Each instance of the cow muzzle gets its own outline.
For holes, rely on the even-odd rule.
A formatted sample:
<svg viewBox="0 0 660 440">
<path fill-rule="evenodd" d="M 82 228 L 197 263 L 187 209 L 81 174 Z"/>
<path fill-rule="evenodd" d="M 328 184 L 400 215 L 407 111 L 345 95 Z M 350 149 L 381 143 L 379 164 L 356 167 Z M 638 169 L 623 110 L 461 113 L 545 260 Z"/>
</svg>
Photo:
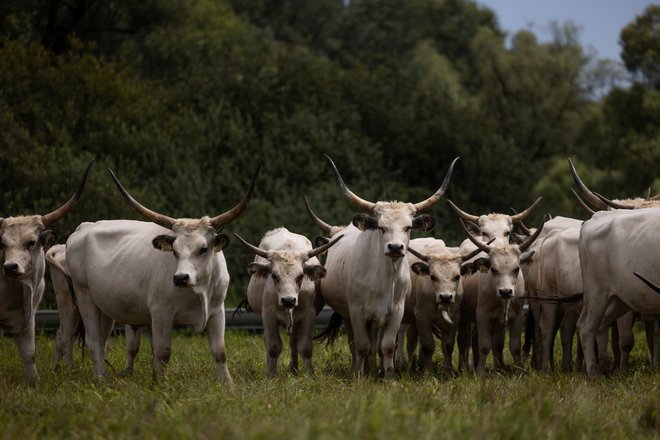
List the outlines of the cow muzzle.
<svg viewBox="0 0 660 440">
<path fill-rule="evenodd" d="M 441 293 L 437 295 L 436 300 L 437 304 L 440 305 L 445 306 L 450 305 L 454 303 L 454 295 L 450 293 Z"/>
<path fill-rule="evenodd" d="M 290 309 L 296 306 L 297 304 L 297 298 L 293 296 L 286 296 L 280 298 L 280 305 L 288 309 Z"/>
<path fill-rule="evenodd" d="M 513 297 L 513 290 L 511 289 L 499 289 L 498 293 L 502 299 L 509 299 Z"/>
<path fill-rule="evenodd" d="M 391 242 L 387 244 L 385 255 L 391 258 L 400 258 L 404 256 L 405 254 L 405 246 L 401 243 Z"/>
<path fill-rule="evenodd" d="M 180 287 L 184 287 L 189 285 L 190 281 L 190 276 L 187 274 L 175 274 L 173 278 L 173 281 L 176 286 Z"/>
<path fill-rule="evenodd" d="M 10 278 L 16 279 L 21 277 L 24 274 L 17 263 L 7 262 L 3 265 L 3 270 L 5 275 Z"/>
</svg>

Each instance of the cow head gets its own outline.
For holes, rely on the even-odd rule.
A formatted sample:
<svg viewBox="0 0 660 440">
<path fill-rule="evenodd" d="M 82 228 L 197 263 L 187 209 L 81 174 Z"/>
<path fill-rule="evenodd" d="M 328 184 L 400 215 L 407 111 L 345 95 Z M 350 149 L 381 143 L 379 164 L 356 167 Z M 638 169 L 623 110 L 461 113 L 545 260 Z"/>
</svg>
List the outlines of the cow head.
<svg viewBox="0 0 660 440">
<path fill-rule="evenodd" d="M 298 305 L 299 294 L 304 277 L 306 277 L 312 281 L 316 281 L 326 276 L 326 270 L 323 266 L 316 264 L 312 265 L 305 262 L 310 259 L 324 252 L 342 238 L 342 235 L 337 236 L 330 241 L 314 249 L 306 251 L 284 250 L 264 250 L 251 244 L 238 235 L 234 233 L 241 243 L 255 254 L 267 260 L 265 263 L 255 262 L 250 263 L 247 268 L 250 275 L 266 278 L 268 283 L 272 283 L 273 291 L 277 293 L 277 305 L 290 309 Z"/>
<path fill-rule="evenodd" d="M 466 255 L 448 252 L 444 253 L 427 255 L 419 252 L 409 247 L 408 251 L 421 260 L 412 264 L 411 268 L 415 274 L 421 277 L 429 277 L 432 284 L 436 302 L 438 309 L 447 308 L 456 301 L 456 297 L 460 294 L 462 288 L 461 279 L 461 263 L 472 258 L 482 251 L 477 249 Z"/>
<path fill-rule="evenodd" d="M 442 186 L 430 197 L 420 203 L 386 202 L 371 202 L 361 198 L 348 189 L 343 180 L 333 161 L 326 155 L 338 182 L 346 197 L 357 207 L 369 212 L 369 214 L 357 214 L 352 221 L 353 225 L 363 231 L 369 230 L 381 234 L 381 239 L 384 255 L 395 260 L 399 259 L 405 256 L 412 229 L 427 231 L 432 229 L 435 223 L 431 215 L 417 215 L 422 211 L 430 207 L 438 201 L 447 190 L 455 164 L 459 158 L 454 159 L 445 176 Z"/>
<path fill-rule="evenodd" d="M 159 235 L 153 238 L 152 243 L 155 248 L 165 252 L 171 252 L 177 261 L 177 268 L 173 278 L 173 283 L 179 287 L 195 287 L 205 282 L 210 276 L 214 254 L 228 246 L 229 238 L 225 235 L 219 233 L 222 228 L 237 218 L 247 207 L 248 203 L 252 196 L 261 165 L 260 163 L 253 177 L 249 188 L 243 199 L 234 207 L 225 213 L 212 217 L 206 216 L 200 219 L 175 219 L 148 209 L 135 200 L 121 184 L 113 172 L 109 170 L 110 174 L 119 190 L 136 211 L 152 222 L 171 230 L 172 234 Z"/>
<path fill-rule="evenodd" d="M 478 258 L 468 264 L 470 271 L 488 271 L 495 287 L 495 291 L 498 296 L 503 299 L 511 299 L 515 294 L 515 287 L 520 270 L 520 265 L 524 263 L 533 256 L 534 252 L 527 252 L 527 250 L 538 237 L 543 229 L 544 223 L 542 223 L 530 237 L 520 245 L 512 244 L 503 244 L 495 242 L 492 246 L 484 243 L 470 232 L 462 220 L 460 222 L 467 236 L 479 249 L 487 254 L 487 258 Z"/>
<path fill-rule="evenodd" d="M 11 279 L 22 280 L 30 277 L 34 270 L 35 263 L 40 254 L 54 243 L 54 233 L 46 228 L 64 217 L 77 203 L 83 191 L 93 160 L 91 160 L 87 167 L 77 190 L 67 202 L 56 210 L 44 215 L 20 216 L 0 219 L 0 258 L 4 275 Z"/>
<path fill-rule="evenodd" d="M 495 239 L 495 244 L 509 244 L 514 223 L 520 222 L 531 213 L 540 202 L 543 197 L 539 197 L 532 205 L 522 212 L 511 216 L 506 214 L 494 213 L 479 216 L 473 215 L 461 210 L 450 200 L 447 201 L 452 210 L 463 220 L 467 222 L 468 228 L 473 231 L 476 236 L 480 236 L 482 242 L 487 242 L 492 239 Z"/>
</svg>

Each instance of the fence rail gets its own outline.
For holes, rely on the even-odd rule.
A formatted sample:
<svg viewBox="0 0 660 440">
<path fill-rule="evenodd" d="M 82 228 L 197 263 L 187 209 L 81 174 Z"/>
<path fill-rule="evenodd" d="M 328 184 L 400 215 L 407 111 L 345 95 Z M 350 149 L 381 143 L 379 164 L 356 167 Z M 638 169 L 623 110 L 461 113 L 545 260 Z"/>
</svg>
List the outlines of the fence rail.
<svg viewBox="0 0 660 440">
<path fill-rule="evenodd" d="M 252 312 L 242 312 L 234 315 L 235 308 L 225 308 L 226 328 L 230 330 L 262 331 L 263 329 L 261 317 Z M 36 313 L 35 321 L 37 331 L 55 332 L 59 326 L 59 315 L 57 310 L 38 310 Z M 326 306 L 317 316 L 315 322 L 315 327 L 325 327 L 328 323 L 333 310 Z M 117 329 L 121 329 L 121 325 L 117 325 Z"/>
</svg>

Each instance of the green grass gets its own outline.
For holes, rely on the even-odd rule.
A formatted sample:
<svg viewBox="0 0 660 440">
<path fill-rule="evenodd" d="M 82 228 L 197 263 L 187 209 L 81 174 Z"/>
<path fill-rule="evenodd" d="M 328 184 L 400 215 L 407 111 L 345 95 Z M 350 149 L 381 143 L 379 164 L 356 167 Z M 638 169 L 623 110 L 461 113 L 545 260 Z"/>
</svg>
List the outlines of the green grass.
<svg viewBox="0 0 660 440">
<path fill-rule="evenodd" d="M 581 374 L 543 373 L 532 372 L 521 375 L 491 373 L 487 380 L 471 376 L 451 378 L 417 378 L 405 376 L 393 383 L 371 378 L 356 382 L 351 379 L 349 368 L 350 358 L 344 339 L 332 347 L 315 347 L 316 376 L 287 374 L 287 352 L 281 356 L 278 379 L 265 379 L 262 335 L 230 332 L 227 336 L 229 364 L 236 385 L 232 392 L 217 382 L 205 337 L 177 331 L 173 340 L 173 352 L 166 381 L 152 383 L 148 341 L 144 337 L 142 351 L 138 358 L 134 376 L 127 378 L 113 377 L 105 384 L 94 380 L 89 355 L 83 359 L 77 349 L 75 368 L 51 372 L 53 347 L 52 336 L 38 336 L 38 368 L 42 379 L 36 387 L 28 386 L 12 338 L 0 338 L 0 431 L 6 439 L 51 438 L 251 438 L 262 439 L 352 438 L 357 439 L 522 438 L 660 438 L 660 373 L 650 370 L 641 336 L 633 354 L 631 372 L 590 379 Z M 118 372 L 124 365 L 123 337 L 111 338 L 108 348 L 108 360 Z"/>
</svg>

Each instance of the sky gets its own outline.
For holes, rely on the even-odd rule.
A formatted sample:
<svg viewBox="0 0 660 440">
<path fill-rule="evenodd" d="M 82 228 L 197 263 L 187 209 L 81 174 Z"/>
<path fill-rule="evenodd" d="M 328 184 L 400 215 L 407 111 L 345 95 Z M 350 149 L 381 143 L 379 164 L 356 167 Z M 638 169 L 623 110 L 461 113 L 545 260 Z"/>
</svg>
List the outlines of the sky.
<svg viewBox="0 0 660 440">
<path fill-rule="evenodd" d="M 592 47 L 596 50 L 598 58 L 605 58 L 621 61 L 620 54 L 619 36 L 622 29 L 637 16 L 642 14 L 647 6 L 657 2 L 642 0 L 476 0 L 478 4 L 484 5 L 495 11 L 501 28 L 511 35 L 522 29 L 530 29 L 543 41 L 549 40 L 548 24 L 553 21 L 564 22 L 568 20 L 579 26 L 581 31 L 579 41 L 585 48 Z"/>
</svg>

